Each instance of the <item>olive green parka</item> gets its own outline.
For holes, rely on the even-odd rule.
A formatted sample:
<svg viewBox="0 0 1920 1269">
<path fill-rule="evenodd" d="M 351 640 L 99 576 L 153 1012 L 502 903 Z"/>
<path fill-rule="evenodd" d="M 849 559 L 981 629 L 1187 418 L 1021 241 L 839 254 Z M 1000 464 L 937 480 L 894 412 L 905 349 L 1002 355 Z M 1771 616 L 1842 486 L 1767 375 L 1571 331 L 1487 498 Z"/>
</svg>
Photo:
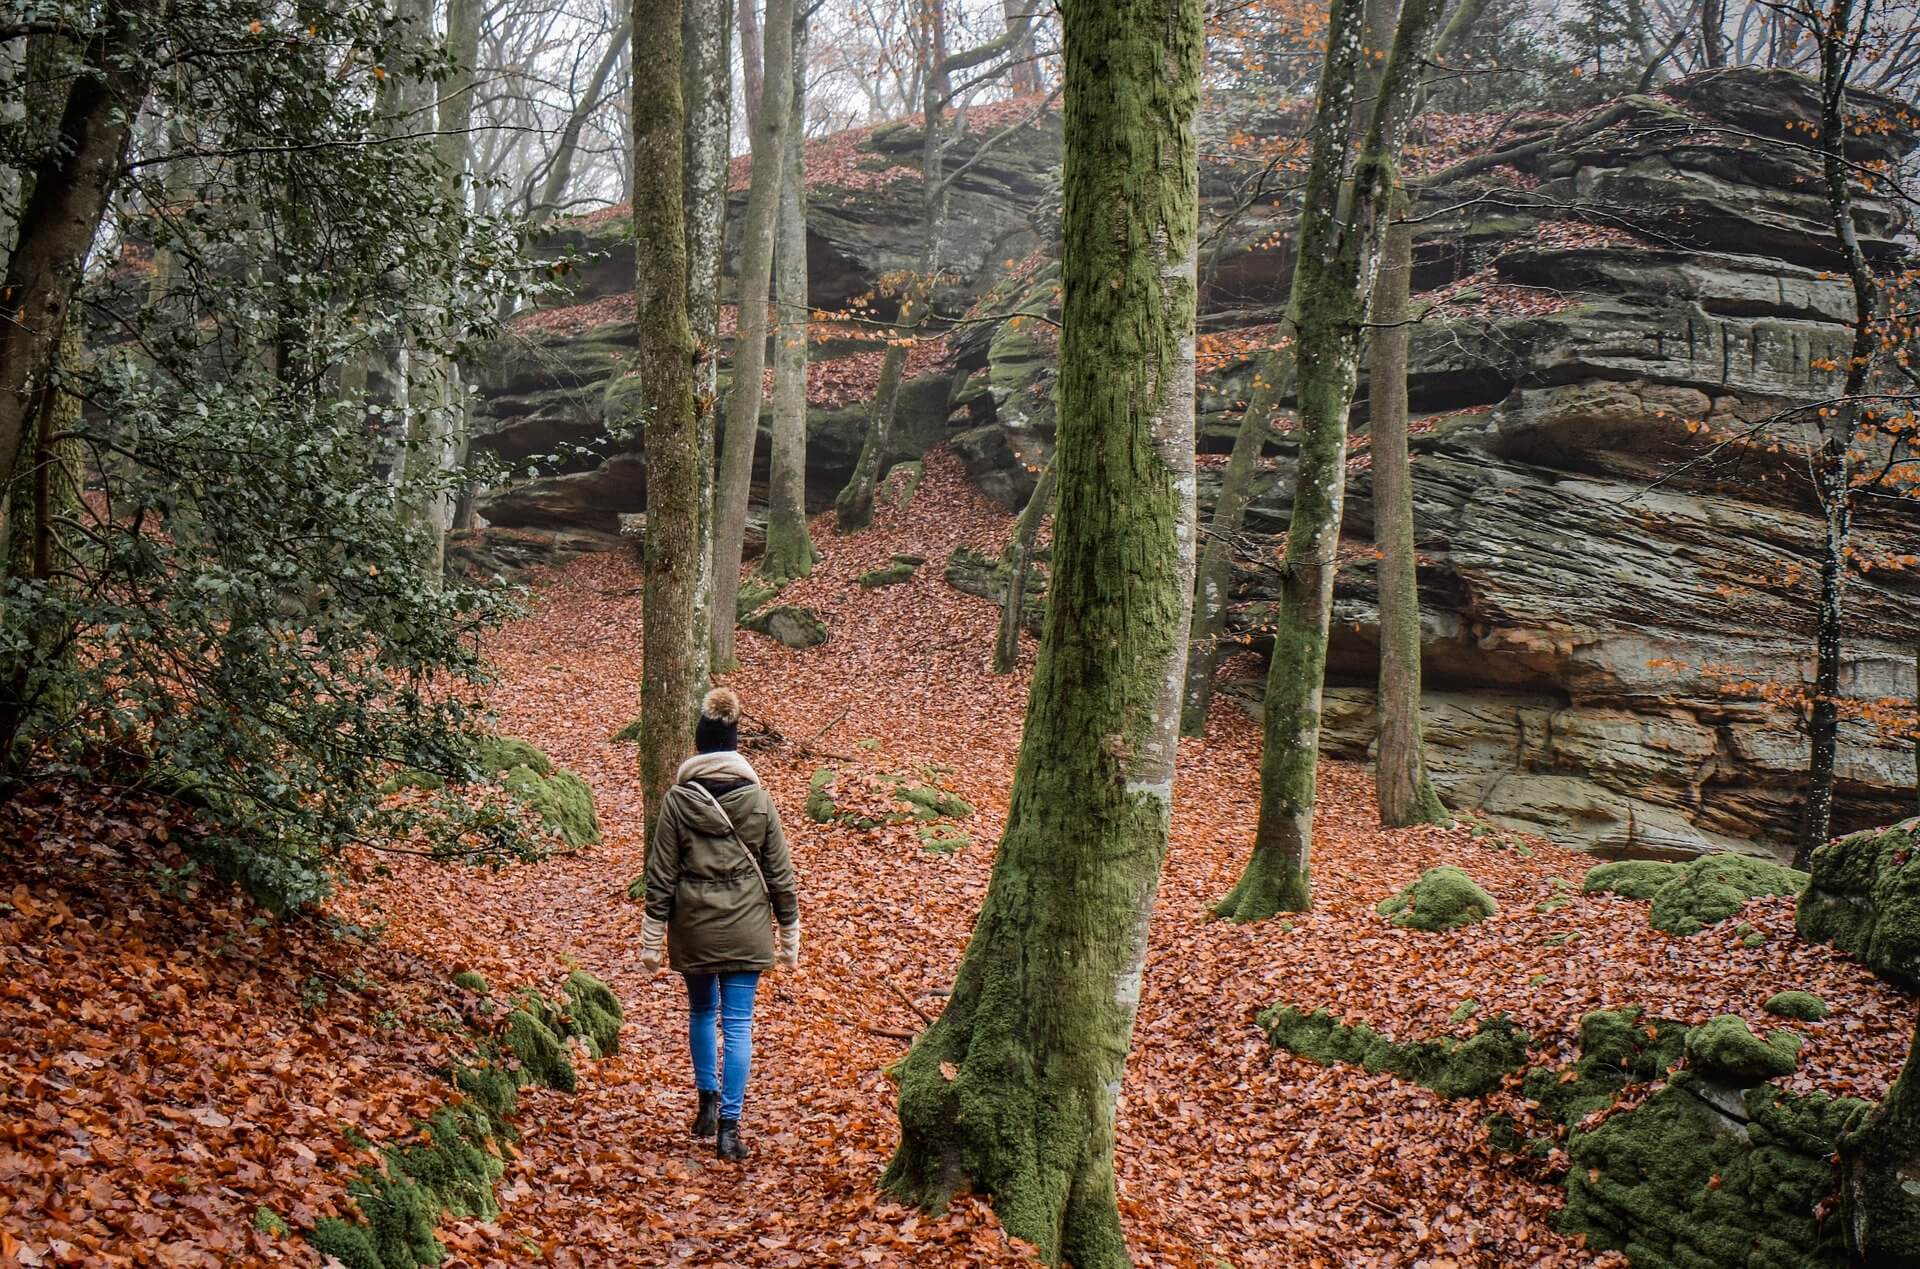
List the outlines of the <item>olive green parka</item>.
<svg viewBox="0 0 1920 1269">
<path fill-rule="evenodd" d="M 663 803 L 645 865 L 645 910 L 648 917 L 666 924 L 669 963 L 678 972 L 716 973 L 765 970 L 773 964 L 773 924 L 789 927 L 798 922 L 797 883 L 777 810 L 751 766 L 739 754 L 725 751 L 698 755 L 683 764 Z"/>
</svg>

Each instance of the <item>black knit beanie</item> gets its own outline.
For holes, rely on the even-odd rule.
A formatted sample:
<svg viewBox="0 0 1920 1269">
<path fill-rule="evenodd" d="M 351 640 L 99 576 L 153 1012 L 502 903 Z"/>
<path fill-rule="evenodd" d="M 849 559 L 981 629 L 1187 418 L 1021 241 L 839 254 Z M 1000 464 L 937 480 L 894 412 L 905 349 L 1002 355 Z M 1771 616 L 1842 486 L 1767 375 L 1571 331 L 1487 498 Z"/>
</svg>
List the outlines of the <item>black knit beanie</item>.
<svg viewBox="0 0 1920 1269">
<path fill-rule="evenodd" d="M 729 688 L 721 687 L 709 691 L 703 699 L 694 734 L 695 749 L 700 753 L 737 750 L 738 745 L 738 722 L 741 715 L 741 706 L 737 694 Z"/>
</svg>

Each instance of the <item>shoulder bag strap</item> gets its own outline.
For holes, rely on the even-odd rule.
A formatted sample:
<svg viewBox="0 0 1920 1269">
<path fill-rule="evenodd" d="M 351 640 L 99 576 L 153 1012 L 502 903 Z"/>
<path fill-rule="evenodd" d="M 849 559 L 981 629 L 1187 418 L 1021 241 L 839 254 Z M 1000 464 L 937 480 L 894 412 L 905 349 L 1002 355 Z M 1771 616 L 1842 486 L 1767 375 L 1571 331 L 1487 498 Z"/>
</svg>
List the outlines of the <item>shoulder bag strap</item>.
<svg viewBox="0 0 1920 1269">
<path fill-rule="evenodd" d="M 770 889 L 767 884 L 763 869 L 751 850 L 747 847 L 719 799 L 706 786 L 695 781 L 689 781 L 685 787 L 695 789 L 719 814 L 721 818 L 727 825 L 729 835 L 749 862 L 762 885 L 763 893 L 770 897 Z"/>
</svg>

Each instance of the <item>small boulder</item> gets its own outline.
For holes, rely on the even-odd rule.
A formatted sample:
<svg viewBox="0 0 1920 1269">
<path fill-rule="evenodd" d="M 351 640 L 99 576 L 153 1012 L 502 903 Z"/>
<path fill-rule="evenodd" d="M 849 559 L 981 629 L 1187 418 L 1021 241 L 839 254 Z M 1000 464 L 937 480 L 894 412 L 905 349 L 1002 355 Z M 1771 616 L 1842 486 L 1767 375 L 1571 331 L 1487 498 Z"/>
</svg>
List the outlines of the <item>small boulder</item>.
<svg viewBox="0 0 1920 1269">
<path fill-rule="evenodd" d="M 1634 900 L 1651 900 L 1659 890 L 1685 873 L 1685 867 L 1678 863 L 1649 860 L 1621 860 L 1598 865 L 1586 873 L 1581 886 L 1582 893 L 1610 893 Z"/>
<path fill-rule="evenodd" d="M 1685 865 L 1680 875 L 1654 893 L 1648 921 L 1655 929 L 1679 936 L 1691 936 L 1709 925 L 1737 914 L 1748 900 L 1756 897 L 1797 894 L 1806 881 L 1807 875 L 1771 862 L 1737 854 L 1725 853 L 1702 856 Z"/>
<path fill-rule="evenodd" d="M 1482 920 L 1497 913 L 1497 903 L 1467 873 L 1455 866 L 1441 865 L 1429 869 L 1417 880 L 1402 891 L 1377 905 L 1376 911 L 1391 918 L 1395 926 L 1433 932 L 1459 928 Z"/>
<path fill-rule="evenodd" d="M 1743 1019 L 1733 1015 L 1721 1015 L 1688 1032 L 1684 1050 L 1689 1066 L 1703 1075 L 1742 1087 L 1756 1085 L 1772 1078 L 1790 1075 L 1796 1068 L 1801 1040 L 1790 1032 L 1775 1032 L 1765 1039 L 1757 1036 Z"/>
<path fill-rule="evenodd" d="M 1798 990 L 1786 990 L 1778 993 L 1768 999 L 1763 1006 L 1766 1012 L 1777 1016 L 1804 1021 L 1818 1021 L 1828 1016 L 1830 1009 L 1821 998 L 1814 994 Z"/>
<path fill-rule="evenodd" d="M 802 649 L 827 643 L 829 635 L 826 624 L 814 609 L 796 605 L 778 605 L 755 612 L 741 623 L 746 628 L 767 635 L 789 649 Z"/>
</svg>

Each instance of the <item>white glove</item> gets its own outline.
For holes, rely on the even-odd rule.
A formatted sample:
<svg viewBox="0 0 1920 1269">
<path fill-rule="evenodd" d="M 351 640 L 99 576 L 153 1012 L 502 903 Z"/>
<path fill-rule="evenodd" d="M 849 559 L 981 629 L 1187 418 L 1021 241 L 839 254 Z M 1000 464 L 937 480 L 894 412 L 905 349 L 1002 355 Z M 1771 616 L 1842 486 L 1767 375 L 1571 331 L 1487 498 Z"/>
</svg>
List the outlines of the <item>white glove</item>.
<svg viewBox="0 0 1920 1269">
<path fill-rule="evenodd" d="M 665 923 L 643 916 L 641 930 L 641 963 L 643 970 L 650 974 L 657 972 L 662 968 L 667 927 Z"/>
<path fill-rule="evenodd" d="M 775 965 L 784 968 L 792 968 L 797 967 L 799 957 L 800 929 L 798 917 L 793 923 L 779 928 L 775 956 Z"/>
</svg>

